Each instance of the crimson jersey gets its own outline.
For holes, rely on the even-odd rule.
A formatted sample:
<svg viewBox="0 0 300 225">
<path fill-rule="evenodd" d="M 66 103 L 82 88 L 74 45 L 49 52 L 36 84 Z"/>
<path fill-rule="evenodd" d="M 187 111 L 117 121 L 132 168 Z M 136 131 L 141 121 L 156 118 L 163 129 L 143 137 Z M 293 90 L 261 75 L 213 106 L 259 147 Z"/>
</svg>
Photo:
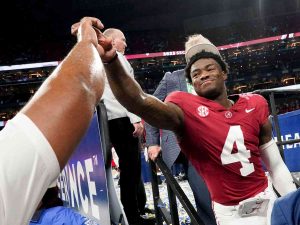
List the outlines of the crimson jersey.
<svg viewBox="0 0 300 225">
<path fill-rule="evenodd" d="M 269 114 L 268 105 L 266 101 L 262 96 L 254 94 L 241 94 L 235 104 L 228 110 L 218 103 L 211 100 L 184 92 L 177 91 L 170 94 L 165 101 L 174 103 L 180 107 L 184 113 L 184 130 L 183 135 L 180 139 L 179 144 L 183 152 L 191 162 L 199 173 L 204 179 L 210 191 L 212 200 L 224 205 L 235 205 L 247 198 L 252 197 L 261 192 L 269 185 L 261 163 L 260 152 L 258 147 L 260 128 L 267 120 Z"/>
</svg>

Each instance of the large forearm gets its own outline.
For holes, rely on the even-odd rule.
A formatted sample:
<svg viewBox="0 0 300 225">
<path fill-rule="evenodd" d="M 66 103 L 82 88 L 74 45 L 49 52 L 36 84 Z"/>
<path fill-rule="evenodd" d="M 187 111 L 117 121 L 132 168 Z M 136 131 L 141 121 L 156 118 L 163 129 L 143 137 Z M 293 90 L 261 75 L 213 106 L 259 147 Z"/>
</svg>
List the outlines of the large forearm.
<svg viewBox="0 0 300 225">
<path fill-rule="evenodd" d="M 147 96 L 142 90 L 139 85 L 130 75 L 123 64 L 122 60 L 118 57 L 109 64 L 105 64 L 104 66 L 110 86 L 115 96 L 121 104 L 131 112 L 136 114 L 137 106 L 143 105 L 143 102 Z"/>
<path fill-rule="evenodd" d="M 69 54 L 44 83 L 30 101 L 22 110 L 39 128 L 48 140 L 56 153 L 61 166 L 63 166 L 73 150 L 86 130 L 93 113 L 95 105 L 103 91 L 103 67 L 99 55 L 94 46 L 89 42 L 79 42 Z"/>
<path fill-rule="evenodd" d="M 176 112 L 172 111 L 168 105 L 155 97 L 151 95 L 144 93 L 139 84 L 129 75 L 121 61 L 118 58 L 111 63 L 104 66 L 108 79 L 111 88 L 115 96 L 120 103 L 129 111 L 141 117 L 147 122 L 153 126 L 165 129 L 169 129 L 174 131 L 180 122 L 178 116 L 176 116 Z"/>
</svg>

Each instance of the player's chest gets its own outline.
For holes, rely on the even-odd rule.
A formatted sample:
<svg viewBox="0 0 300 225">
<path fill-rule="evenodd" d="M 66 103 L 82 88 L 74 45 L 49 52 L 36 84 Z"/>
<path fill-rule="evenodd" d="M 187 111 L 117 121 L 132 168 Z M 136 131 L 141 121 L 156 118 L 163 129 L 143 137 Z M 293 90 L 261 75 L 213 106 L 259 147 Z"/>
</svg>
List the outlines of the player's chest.
<svg viewBox="0 0 300 225">
<path fill-rule="evenodd" d="M 214 136 L 216 135 L 221 136 L 225 136 L 232 127 L 239 126 L 242 131 L 245 135 L 249 134 L 256 135 L 258 134 L 260 125 L 258 120 L 256 114 L 247 108 L 243 109 L 219 110 L 215 110 L 203 105 L 197 107 L 195 106 L 187 115 L 187 120 L 188 126 L 199 132 L 209 136 Z"/>
</svg>

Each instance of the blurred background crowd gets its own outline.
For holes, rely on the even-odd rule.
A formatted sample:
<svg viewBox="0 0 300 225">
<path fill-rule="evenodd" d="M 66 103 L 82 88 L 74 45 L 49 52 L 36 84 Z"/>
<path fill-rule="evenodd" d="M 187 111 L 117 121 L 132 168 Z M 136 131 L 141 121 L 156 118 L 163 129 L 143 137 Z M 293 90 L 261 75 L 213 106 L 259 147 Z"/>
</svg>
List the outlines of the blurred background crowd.
<svg viewBox="0 0 300 225">
<path fill-rule="evenodd" d="M 220 48 L 221 54 L 229 65 L 230 69 L 227 85 L 229 94 L 243 93 L 263 89 L 300 84 L 300 0 L 283 0 L 271 1 L 267 0 L 243 1 L 198 1 L 188 0 L 184 2 L 177 0 L 172 2 L 164 0 L 140 4 L 133 0 L 101 1 L 101 5 L 94 9 L 99 2 L 89 1 L 88 5 L 81 1 L 66 1 L 71 3 L 71 13 L 63 13 L 57 9 L 62 6 L 68 7 L 67 3 L 54 1 L 50 4 L 32 0 L 25 3 L 20 1 L 15 7 L 15 12 L 25 24 L 19 27 L 14 24 L 9 25 L 10 34 L 3 34 L 0 38 L 0 49 L 1 53 L 0 62 L 0 121 L 5 121 L 9 119 L 24 105 L 55 67 L 51 66 L 46 67 L 6 70 L 1 67 L 6 66 L 55 61 L 59 62 L 72 47 L 75 40 L 69 33 L 71 23 L 61 23 L 62 20 L 73 20 L 79 14 L 80 8 L 84 13 L 102 18 L 103 23 L 123 30 L 127 39 L 127 56 L 134 56 L 138 54 L 153 55 L 153 57 L 133 57 L 129 58 L 135 72 L 135 77 L 145 92 L 152 94 L 163 76 L 166 72 L 184 68 L 185 62 L 183 51 L 183 44 L 187 36 L 196 33 L 200 33 L 207 37 Z M 277 104 L 277 113 L 283 113 L 300 108 L 299 97 L 292 95 L 282 95 Z M 57 20 L 53 21 L 47 15 L 53 12 Z M 29 29 L 25 26 L 34 22 L 36 26 Z M 114 19 L 106 11 L 115 12 Z M 155 53 L 162 53 L 158 56 L 154 58 Z M 134 7 L 131 11 L 125 9 Z M 50 12 L 45 15 L 45 9 Z M 129 11 L 135 13 L 130 15 Z"/>
</svg>

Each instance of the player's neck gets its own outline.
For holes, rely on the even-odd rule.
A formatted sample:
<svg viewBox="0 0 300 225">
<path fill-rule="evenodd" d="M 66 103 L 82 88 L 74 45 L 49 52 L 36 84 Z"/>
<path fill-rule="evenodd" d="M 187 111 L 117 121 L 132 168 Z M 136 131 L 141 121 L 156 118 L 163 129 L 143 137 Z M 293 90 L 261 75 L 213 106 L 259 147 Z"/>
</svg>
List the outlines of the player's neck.
<svg viewBox="0 0 300 225">
<path fill-rule="evenodd" d="M 233 106 L 234 103 L 235 102 L 229 99 L 228 98 L 227 94 L 225 93 L 221 95 L 217 98 L 213 100 L 217 102 L 218 102 L 218 103 L 224 107 L 224 108 L 229 109 Z"/>
<path fill-rule="evenodd" d="M 221 101 L 219 101 L 219 105 L 220 104 L 226 108 L 226 109 L 230 109 L 233 105 L 235 103 L 231 100 L 227 98 L 225 99 L 224 99 Z"/>
<path fill-rule="evenodd" d="M 233 100 L 229 99 L 227 99 L 229 103 L 230 106 L 228 107 L 231 108 L 234 104 L 235 102 Z"/>
</svg>

